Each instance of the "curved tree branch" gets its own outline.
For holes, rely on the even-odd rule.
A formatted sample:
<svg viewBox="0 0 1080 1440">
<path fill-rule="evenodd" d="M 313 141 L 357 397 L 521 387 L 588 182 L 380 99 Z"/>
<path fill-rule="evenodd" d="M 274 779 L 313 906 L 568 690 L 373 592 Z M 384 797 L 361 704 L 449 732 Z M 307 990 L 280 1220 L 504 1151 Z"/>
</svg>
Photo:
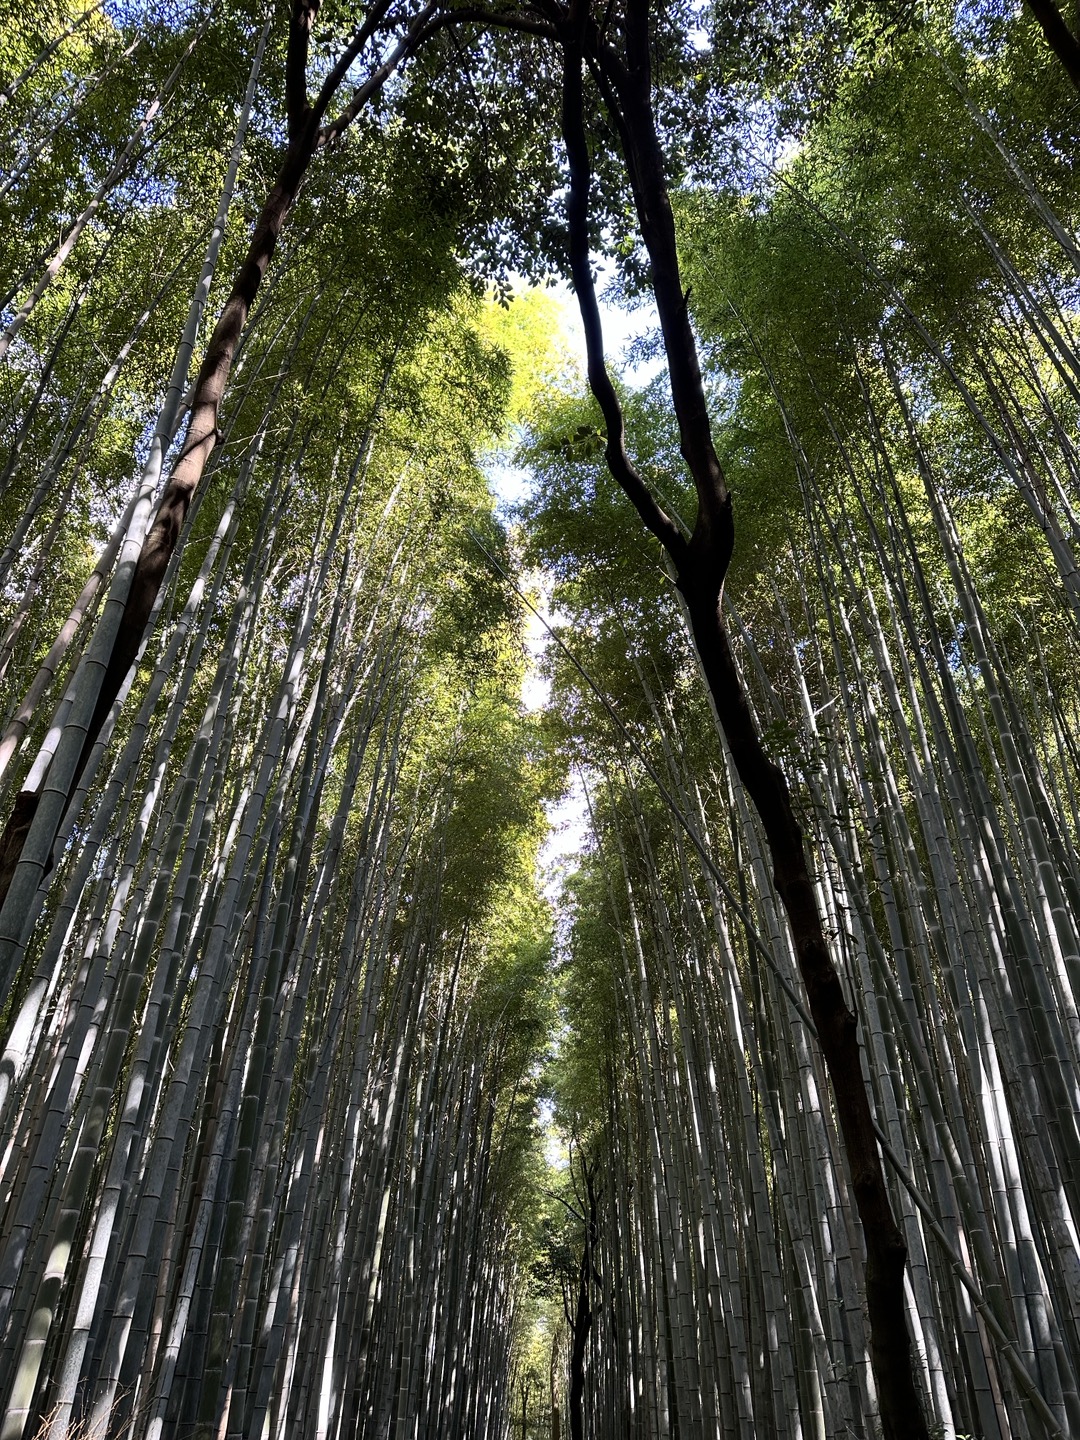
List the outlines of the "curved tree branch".
<svg viewBox="0 0 1080 1440">
<path fill-rule="evenodd" d="M 571 270 L 586 338 L 588 381 L 603 415 L 606 433 L 605 455 L 612 474 L 633 504 L 644 524 L 660 540 L 678 567 L 684 559 L 687 545 L 675 521 L 662 509 L 626 454 L 624 416 L 605 362 L 601 320 L 589 258 L 588 215 L 591 170 L 583 117 L 582 53 L 570 42 L 564 44 L 564 64 L 562 121 L 570 172 L 570 185 L 567 205 Z"/>
<path fill-rule="evenodd" d="M 348 104 L 336 118 L 317 133 L 316 149 L 333 144 L 356 117 L 371 98 L 380 90 L 386 81 L 429 35 L 428 23 L 435 10 L 435 0 L 431 0 L 411 21 L 404 35 L 386 58 L 354 92 Z"/>
<path fill-rule="evenodd" d="M 390 7 L 390 0 L 378 0 L 377 4 L 373 5 L 362 27 L 358 30 L 325 79 L 313 106 L 316 122 L 320 124 L 329 104 L 351 66 L 380 25 Z"/>
<path fill-rule="evenodd" d="M 649 256 L 653 290 L 662 331 L 674 405 L 680 433 L 680 449 L 695 484 L 699 507 L 691 547 L 711 571 L 711 582 L 719 596 L 734 547 L 734 530 L 730 494 L 714 445 L 693 330 L 680 275 L 674 218 L 668 193 L 664 161 L 652 106 L 648 0 L 633 0 L 627 7 L 625 65 L 603 40 L 591 21 L 583 32 L 588 57 L 602 82 L 601 92 L 620 135 L 642 238 Z"/>
</svg>

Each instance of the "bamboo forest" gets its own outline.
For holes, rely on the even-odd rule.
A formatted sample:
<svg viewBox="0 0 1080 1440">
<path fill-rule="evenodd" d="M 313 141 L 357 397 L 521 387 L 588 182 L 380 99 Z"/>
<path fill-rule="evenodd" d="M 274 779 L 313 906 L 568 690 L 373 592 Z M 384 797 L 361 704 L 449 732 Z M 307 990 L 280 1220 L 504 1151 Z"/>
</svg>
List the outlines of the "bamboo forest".
<svg viewBox="0 0 1080 1440">
<path fill-rule="evenodd" d="M 0 22 L 0 1440 L 1076 1440 L 1080 1427 L 1080 13 L 1075 0 L 109 0 L 6 0 Z"/>
</svg>

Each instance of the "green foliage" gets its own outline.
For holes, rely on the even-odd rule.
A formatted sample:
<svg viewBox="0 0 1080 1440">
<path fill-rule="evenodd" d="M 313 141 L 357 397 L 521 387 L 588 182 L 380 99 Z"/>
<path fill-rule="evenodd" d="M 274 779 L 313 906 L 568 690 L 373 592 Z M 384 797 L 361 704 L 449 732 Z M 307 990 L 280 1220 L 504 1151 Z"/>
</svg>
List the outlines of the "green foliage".
<svg viewBox="0 0 1080 1440">
<path fill-rule="evenodd" d="M 556 49 L 472 25 L 446 26 L 311 168 L 259 294 L 219 417 L 220 438 L 154 633 L 89 801 L 96 848 L 65 922 L 74 938 L 39 1017 L 41 1075 L 85 1063 L 66 1027 L 104 935 L 144 1007 L 170 925 L 191 927 L 158 1032 L 171 1085 L 242 823 L 252 827 L 228 937 L 183 1173 L 194 1218 L 203 1174 L 239 1164 L 214 1128 L 229 1064 L 248 1083 L 250 981 L 277 946 L 285 977 L 265 993 L 264 1024 L 290 1024 L 259 1164 L 288 1153 L 296 1214 L 310 1215 L 305 1124 L 340 1192 L 319 1194 L 317 1251 L 347 1207 L 368 1272 L 345 1290 L 383 1305 L 383 1282 L 443 1225 L 468 1303 L 490 1283 L 484 1328 L 504 1339 L 528 1434 L 544 1420 L 586 1239 L 580 1174 L 594 1165 L 606 1203 L 601 1319 L 657 1341 L 663 1304 L 687 1303 L 686 1336 L 727 1324 L 722 1274 L 760 1322 L 758 1260 L 799 1310 L 822 1356 L 858 1348 L 842 1253 L 845 1213 L 802 1215 L 802 1183 L 843 1191 L 806 1040 L 762 958 L 766 942 L 785 960 L 768 873 L 739 810 L 668 566 L 606 469 L 602 420 L 566 357 L 561 302 L 522 283 L 566 264 Z M 990 1061 L 1007 1012 L 977 1028 L 966 963 L 1009 967 L 1023 951 L 1050 992 L 1076 970 L 1064 897 L 1074 892 L 1076 613 L 1060 600 L 1077 539 L 1076 151 L 1079 110 L 1024 11 L 883 3 L 741 4 L 663 6 L 653 33 L 654 95 L 722 465 L 734 496 L 737 544 L 724 598 L 765 741 L 789 776 L 853 995 L 947 1017 L 925 1040 L 944 1075 Z M 211 7 L 108 5 L 77 29 L 0 110 L 6 192 L 0 199 L 0 259 L 11 318 L 178 63 L 181 81 L 14 343 L 0 378 L 0 527 L 20 536 L 0 591 L 5 712 L 20 700 L 131 494 L 205 252 L 263 8 L 233 1 Z M 207 317 L 219 310 L 283 154 L 284 10 L 275 18 Z M 619 388 L 633 461 L 666 510 L 688 526 L 696 509 L 664 383 Z M 626 296 L 650 285 L 616 134 L 592 88 L 593 244 L 616 256 Z M 232 514 L 190 649 L 169 673 L 114 812 L 103 804 L 115 760 L 199 571 Z M 538 880 L 547 809 L 573 774 L 587 800 L 591 835 L 554 911 Z M 36 0 L 0 30 L 0 72 L 14 79 L 85 0 Z M 526 619 L 514 587 L 550 586 L 549 707 L 525 710 Z M 927 1083 L 882 1025 L 870 1032 L 884 1117 Z M 367 12 L 353 0 L 326 0 L 312 39 L 312 88 Z M 481 462 L 500 446 L 531 472 L 534 486 L 509 525 L 496 512 Z M 117 1035 L 103 1152 L 118 1136 L 139 1021 Z M 747 1358 L 745 1392 L 782 1393 L 773 1328 Z M 164 840 L 185 802 L 201 867 L 189 882 Z M 194 1284 L 208 1316 L 218 1255 L 209 1245 Z M 55 862 L 58 896 L 81 860 L 81 831 Z M 465 1201 L 488 1250 L 469 1257 L 457 1223 Z M 333 1309 L 306 1270 L 305 1318 Z M 1044 1248 L 1058 1233 L 1035 1196 L 1030 1218 Z M 1028 1070 L 1002 1079 L 1001 1128 Z M 633 1313 L 631 1260 L 646 1279 L 650 1305 Z M 996 1295 L 1004 1282 L 980 1251 L 971 1262 Z M 435 1315 L 451 1283 L 443 1274 L 421 1298 Z M 14 793 L 33 757 L 28 743 L 7 775 Z M 406 1354 L 381 1311 L 383 1356 Z M 919 1283 L 951 1294 L 924 1254 Z M 14 1097 L 31 1129 L 47 1102 Z M 822 1368 L 822 1405 L 848 1420 Z M 31 716 L 31 743 L 52 723 L 45 702 Z M 1050 1024 L 1041 989 L 1023 1022 Z M 266 792 L 253 819 L 244 808 L 264 770 Z M 919 1186 L 938 1179 L 912 1142 Z M 268 1238 L 288 1251 L 291 1210 Z M 789 1149 L 804 1180 L 784 1193 Z M 965 1070 L 964 1115 L 981 1103 Z M 971 1154 L 993 1148 L 972 1120 Z"/>
</svg>

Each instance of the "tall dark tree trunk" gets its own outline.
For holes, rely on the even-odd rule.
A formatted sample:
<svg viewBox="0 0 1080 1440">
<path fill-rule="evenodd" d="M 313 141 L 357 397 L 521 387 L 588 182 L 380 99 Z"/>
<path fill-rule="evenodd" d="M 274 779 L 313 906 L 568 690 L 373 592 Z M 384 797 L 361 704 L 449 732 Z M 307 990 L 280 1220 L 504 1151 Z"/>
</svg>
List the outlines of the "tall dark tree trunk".
<svg viewBox="0 0 1080 1440">
<path fill-rule="evenodd" d="M 571 1328 L 572 1341 L 570 1359 L 569 1398 L 569 1427 L 571 1440 L 583 1440 L 583 1403 L 585 1376 L 585 1358 L 587 1338 L 592 1322 L 590 1303 L 590 1281 L 588 1259 L 588 1244 L 582 1253 L 576 1307 Z"/>
<path fill-rule="evenodd" d="M 691 562 L 679 568 L 678 585 L 686 600 L 695 643 L 737 773 L 762 821 L 772 862 L 774 881 L 789 922 L 801 976 L 827 1069 L 866 1250 L 865 1287 L 872 1359 L 885 1440 L 911 1440 L 928 1434 L 913 1370 L 914 1357 L 907 1324 L 904 1291 L 906 1244 L 894 1218 L 885 1182 L 862 1065 L 856 1018 L 846 1003 L 840 978 L 831 958 L 808 865 L 803 835 L 783 771 L 767 756 L 747 700 L 721 611 L 714 577 L 703 564 Z"/>
<path fill-rule="evenodd" d="M 70 801 L 109 712 L 136 657 L 167 568 L 179 542 L 183 526 L 217 440 L 219 411 L 242 332 L 274 253 L 279 236 L 316 151 L 336 139 L 428 32 L 432 5 L 418 11 L 402 40 L 387 54 L 334 120 L 323 127 L 327 107 L 365 45 L 376 35 L 389 8 L 389 0 L 375 0 L 360 27 L 327 76 L 313 104 L 307 96 L 308 43 L 322 0 L 292 0 L 285 74 L 285 105 L 289 135 L 279 174 L 262 207 L 247 252 L 210 339 L 196 382 L 184 446 L 160 498 L 154 521 L 143 544 L 100 687 L 78 766 L 66 792 Z M 20 792 L 0 839 L 0 907 L 5 899 L 40 801 L 38 791 Z"/>
<path fill-rule="evenodd" d="M 561 1418 L 559 1404 L 558 1381 L 558 1347 L 557 1340 L 553 1339 L 551 1352 L 549 1382 L 550 1394 L 551 1424 L 551 1440 L 561 1440 Z"/>
<path fill-rule="evenodd" d="M 593 1270 L 593 1254 L 596 1238 L 596 1201 L 591 1172 L 583 1166 L 588 1202 L 586 1226 L 578 1277 L 577 1297 L 574 1314 L 569 1318 L 571 1329 L 571 1345 L 569 1375 L 569 1422 L 570 1440 L 584 1440 L 583 1404 L 585 1384 L 585 1360 L 588 1335 L 592 1325 L 591 1289 Z"/>
<path fill-rule="evenodd" d="M 570 1418 L 570 1440 L 585 1440 L 585 1353 L 592 1327 L 592 1285 L 595 1268 L 593 1253 L 596 1249 L 596 1188 L 592 1181 L 595 1168 L 582 1161 L 582 1178 L 585 1183 L 585 1236 L 582 1241 L 582 1260 L 577 1268 L 577 1298 L 571 1314 L 568 1296 L 563 1292 L 563 1307 L 570 1330 L 570 1381 L 567 1408 Z M 554 1383 L 554 1348 L 552 1354 L 552 1435 L 560 1434 Z"/>
<path fill-rule="evenodd" d="M 169 562 L 177 546 L 193 498 L 218 438 L 218 416 L 241 334 L 272 258 L 284 222 L 293 204 L 316 147 L 318 127 L 309 121 L 288 147 L 280 173 L 263 206 L 246 255 L 209 342 L 195 386 L 188 429 L 182 452 L 164 489 L 153 524 L 142 547 L 108 667 L 105 672 L 80 768 L 84 767 L 95 740 L 134 661 Z"/>
<path fill-rule="evenodd" d="M 1080 42 L 1070 29 L 1054 0 L 1025 0 L 1028 8 L 1040 27 L 1047 43 L 1065 69 L 1075 87 L 1080 91 Z"/>
<path fill-rule="evenodd" d="M 787 914 L 798 963 L 827 1068 L 866 1250 L 865 1288 L 873 1367 L 885 1440 L 927 1440 L 928 1432 L 916 1378 L 904 1296 L 906 1245 L 892 1212 L 862 1068 L 856 1018 L 849 1008 L 831 958 L 802 833 L 783 772 L 766 754 L 729 642 L 722 610 L 723 585 L 735 541 L 731 499 L 715 450 L 693 332 L 679 272 L 674 221 L 651 98 L 649 0 L 627 0 L 625 62 L 602 41 L 584 4 L 574 3 L 565 32 L 563 124 L 571 176 L 568 204 L 572 271 L 586 334 L 589 381 L 604 414 L 609 468 L 672 560 L 706 679 L 737 772 L 763 824 L 778 892 Z M 653 289 L 662 328 L 681 449 L 697 493 L 698 511 L 690 539 L 660 507 L 626 455 L 622 413 L 604 361 L 600 320 L 589 263 L 587 220 L 591 170 L 583 117 L 582 62 L 588 63 L 620 136 L 644 241 L 650 257 Z"/>
<path fill-rule="evenodd" d="M 318 126 L 310 121 L 288 146 L 281 171 L 263 206 L 247 252 L 209 342 L 194 388 L 189 424 L 183 448 L 160 499 L 155 519 L 143 543 L 76 773 L 69 791 L 73 794 L 102 727 L 136 656 L 168 565 L 177 546 L 191 503 L 217 441 L 220 406 L 242 331 L 271 260 L 283 225 L 317 146 Z M 39 791 L 21 791 L 0 839 L 0 905 L 5 898 L 39 804 Z"/>
</svg>

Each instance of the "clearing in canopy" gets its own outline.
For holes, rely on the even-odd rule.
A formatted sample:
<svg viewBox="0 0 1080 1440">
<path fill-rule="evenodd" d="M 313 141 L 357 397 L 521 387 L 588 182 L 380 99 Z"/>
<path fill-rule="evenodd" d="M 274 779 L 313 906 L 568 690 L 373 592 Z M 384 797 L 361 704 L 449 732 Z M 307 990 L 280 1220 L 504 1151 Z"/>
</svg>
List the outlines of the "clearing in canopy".
<svg viewBox="0 0 1080 1440">
<path fill-rule="evenodd" d="M 1070 1440 L 1080 1429 L 1080 12 L 1066 0 L 182 0 L 23 0 L 0 18 L 0 1440 Z"/>
</svg>

